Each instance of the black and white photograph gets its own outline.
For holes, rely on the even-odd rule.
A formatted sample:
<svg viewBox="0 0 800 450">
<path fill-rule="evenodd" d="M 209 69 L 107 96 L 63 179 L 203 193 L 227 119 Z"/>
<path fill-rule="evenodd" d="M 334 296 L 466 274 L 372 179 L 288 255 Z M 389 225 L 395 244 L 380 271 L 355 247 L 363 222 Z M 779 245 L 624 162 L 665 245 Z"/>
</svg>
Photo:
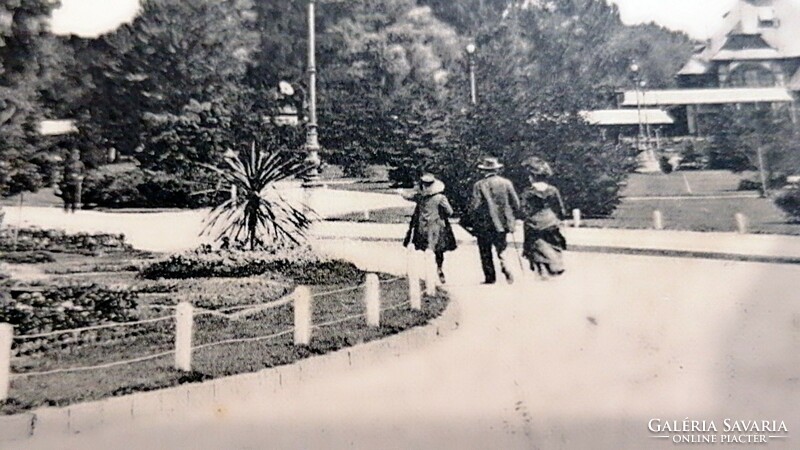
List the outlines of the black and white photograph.
<svg viewBox="0 0 800 450">
<path fill-rule="evenodd" d="M 508 449 L 798 449 L 800 441 L 800 0 L 0 0 L 0 450 Z"/>
</svg>

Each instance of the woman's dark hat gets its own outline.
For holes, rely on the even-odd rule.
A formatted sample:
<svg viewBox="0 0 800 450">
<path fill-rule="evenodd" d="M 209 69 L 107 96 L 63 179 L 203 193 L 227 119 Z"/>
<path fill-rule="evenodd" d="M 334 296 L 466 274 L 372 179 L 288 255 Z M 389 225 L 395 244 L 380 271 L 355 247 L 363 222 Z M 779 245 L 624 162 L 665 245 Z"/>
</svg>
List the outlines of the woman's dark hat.
<svg viewBox="0 0 800 450">
<path fill-rule="evenodd" d="M 527 170 L 529 174 L 536 176 L 541 176 L 548 177 L 553 176 L 553 171 L 549 164 L 543 160 L 537 157 L 531 157 L 522 162 L 522 166 Z"/>
</svg>

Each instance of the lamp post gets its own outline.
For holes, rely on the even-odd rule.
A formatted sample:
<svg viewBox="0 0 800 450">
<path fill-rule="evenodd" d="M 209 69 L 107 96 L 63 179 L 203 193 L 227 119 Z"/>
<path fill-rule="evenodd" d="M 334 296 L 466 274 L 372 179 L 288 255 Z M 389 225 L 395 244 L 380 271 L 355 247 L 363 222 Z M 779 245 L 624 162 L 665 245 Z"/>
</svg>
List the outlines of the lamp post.
<svg viewBox="0 0 800 450">
<path fill-rule="evenodd" d="M 638 120 L 638 132 L 636 140 L 637 151 L 641 153 L 639 154 L 640 166 L 639 171 L 647 173 L 654 172 L 660 172 L 660 170 L 655 153 L 651 147 L 651 139 L 649 119 L 646 111 L 643 111 L 643 105 L 645 102 L 645 90 L 647 83 L 642 77 L 640 71 L 640 66 L 634 61 L 629 68 L 634 78 Z M 644 139 L 644 146 L 641 145 Z"/>
<path fill-rule="evenodd" d="M 471 103 L 473 106 L 477 104 L 477 91 L 475 71 L 475 62 L 474 55 L 476 51 L 476 46 L 471 43 L 466 46 L 466 51 L 468 59 L 469 74 L 470 90 L 470 95 Z"/>
<path fill-rule="evenodd" d="M 641 151 L 641 140 L 644 132 L 643 128 L 642 113 L 642 108 L 640 94 L 640 67 L 635 61 L 631 64 L 630 69 L 633 75 L 635 86 L 635 91 L 637 108 L 638 126 L 638 132 L 636 140 L 637 151 Z"/>
<path fill-rule="evenodd" d="M 319 151 L 321 147 L 318 140 L 318 129 L 316 103 L 316 69 L 315 46 L 315 0 L 308 0 L 308 77 L 309 81 L 308 86 L 309 118 L 307 125 L 305 149 L 307 153 L 305 161 L 309 168 L 305 176 L 305 186 L 313 186 L 319 178 L 319 168 L 321 164 L 321 160 L 319 156 Z"/>
</svg>

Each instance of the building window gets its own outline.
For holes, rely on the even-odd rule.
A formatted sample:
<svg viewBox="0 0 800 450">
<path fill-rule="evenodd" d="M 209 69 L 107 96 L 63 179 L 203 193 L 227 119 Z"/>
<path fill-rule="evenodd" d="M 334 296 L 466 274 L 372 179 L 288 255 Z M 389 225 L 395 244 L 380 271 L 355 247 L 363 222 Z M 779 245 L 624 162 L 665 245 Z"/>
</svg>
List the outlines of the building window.
<svg viewBox="0 0 800 450">
<path fill-rule="evenodd" d="M 777 85 L 775 76 L 772 71 L 760 65 L 747 64 L 735 68 L 731 73 L 729 79 L 729 83 L 731 87 L 773 87 Z"/>
</svg>

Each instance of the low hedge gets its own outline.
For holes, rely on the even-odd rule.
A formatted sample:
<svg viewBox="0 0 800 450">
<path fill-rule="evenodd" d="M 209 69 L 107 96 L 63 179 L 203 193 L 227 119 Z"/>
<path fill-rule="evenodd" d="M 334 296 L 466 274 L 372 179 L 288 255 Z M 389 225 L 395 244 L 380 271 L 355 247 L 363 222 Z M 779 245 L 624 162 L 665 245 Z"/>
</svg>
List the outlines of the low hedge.
<svg viewBox="0 0 800 450">
<path fill-rule="evenodd" d="M 16 236 L 17 231 L 6 229 L 0 231 L 0 251 L 5 252 L 15 251 L 24 252 L 42 251 L 63 252 L 74 252 L 79 253 L 103 251 L 107 252 L 132 250 L 132 246 L 126 243 L 124 235 L 119 235 L 103 233 L 83 233 L 71 234 L 58 230 L 49 230 L 34 228 L 28 229 L 19 229 Z"/>
<path fill-rule="evenodd" d="M 113 290 L 93 284 L 76 284 L 71 286 L 49 287 L 39 290 L 34 290 L 0 298 L 0 321 L 14 325 L 16 334 L 33 334 L 84 327 L 113 322 L 126 322 L 136 319 L 137 293 L 127 290 Z"/>
<path fill-rule="evenodd" d="M 0 255 L 0 261 L 12 264 L 41 264 L 55 262 L 55 258 L 50 253 L 38 251 L 32 252 L 7 252 Z"/>
<path fill-rule="evenodd" d="M 250 277 L 270 273 L 289 278 L 300 284 L 330 284 L 351 283 L 355 280 L 363 281 L 364 273 L 353 264 L 345 261 L 324 258 L 306 247 L 280 248 L 252 252 L 230 250 L 210 251 L 206 250 L 174 255 L 145 267 L 140 272 L 141 277 L 147 279 L 160 279 L 213 278 L 217 277 L 234 278 Z"/>
</svg>

